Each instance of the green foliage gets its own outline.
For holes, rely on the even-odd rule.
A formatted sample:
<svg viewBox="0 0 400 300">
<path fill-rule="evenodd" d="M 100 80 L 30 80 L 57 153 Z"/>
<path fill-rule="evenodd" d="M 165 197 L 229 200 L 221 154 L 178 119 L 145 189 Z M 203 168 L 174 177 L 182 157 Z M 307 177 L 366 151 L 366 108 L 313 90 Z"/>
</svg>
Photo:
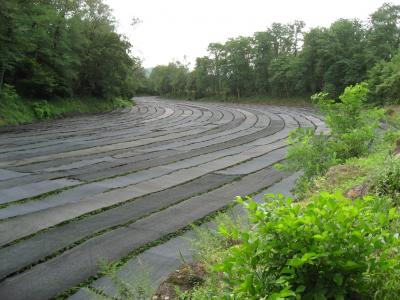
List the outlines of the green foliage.
<svg viewBox="0 0 400 300">
<path fill-rule="evenodd" d="M 34 113 L 37 119 L 41 120 L 44 119 L 48 119 L 52 117 L 52 114 L 51 109 L 46 99 L 41 101 L 33 103 L 33 107 Z"/>
<path fill-rule="evenodd" d="M 378 63 L 370 70 L 368 78 L 368 85 L 370 89 L 369 98 L 371 102 L 383 104 L 388 104 L 393 103 L 400 104 L 400 53 L 399 53 L 388 62 L 382 61 Z"/>
<path fill-rule="evenodd" d="M 197 58 L 194 71 L 182 74 L 181 82 L 187 81 L 186 88 L 176 88 L 171 84 L 170 72 L 157 70 L 158 75 L 151 78 L 155 89 L 159 94 L 194 98 L 211 97 L 223 99 L 234 97 L 238 98 L 256 96 L 288 97 L 309 95 L 321 92 L 327 93 L 330 98 L 337 99 L 347 86 L 361 82 L 372 76 L 379 86 L 376 91 L 377 95 L 398 100 L 398 73 L 394 67 L 389 67 L 383 62 L 378 64 L 372 75 L 367 73 L 379 60 L 391 60 L 400 47 L 400 6 L 386 3 L 373 13 L 367 22 L 353 19 L 339 19 L 326 28 L 320 27 L 304 31 L 305 24 L 301 20 L 288 24 L 274 23 L 264 31 L 255 33 L 252 37 L 239 37 L 230 39 L 224 43 L 209 43 L 208 56 Z M 385 70 L 381 71 L 383 64 Z M 382 79 L 380 73 L 384 73 Z M 169 66 L 159 66 L 165 68 Z"/>
<path fill-rule="evenodd" d="M 284 167 L 289 170 L 304 170 L 304 174 L 300 179 L 297 186 L 298 192 L 303 193 L 309 188 L 315 178 L 325 174 L 329 167 L 345 161 L 350 158 L 363 156 L 370 152 L 372 145 L 379 136 L 378 131 L 379 123 L 385 113 L 380 109 L 365 109 L 364 104 L 368 90 L 365 84 L 358 84 L 358 85 L 347 87 L 344 92 L 339 98 L 340 102 L 335 101 L 327 98 L 327 94 L 321 93 L 313 96 L 313 99 L 321 109 L 325 116 L 325 122 L 331 131 L 327 134 L 321 133 L 315 136 L 311 129 L 299 129 L 291 133 L 289 139 L 289 148 Z"/>
<path fill-rule="evenodd" d="M 301 194 L 306 191 L 312 183 L 313 179 L 322 175 L 328 170 L 328 168 L 341 162 L 333 148 L 334 146 L 329 137 L 323 134 L 315 135 L 313 130 L 309 129 L 299 129 L 290 133 L 288 142 L 290 146 L 287 153 L 285 162 L 280 167 L 285 170 L 297 171 L 301 170 L 305 173 L 297 180 L 296 191 Z"/>
<path fill-rule="evenodd" d="M 388 3 L 385 3 L 372 14 L 370 19 L 371 25 L 367 33 L 368 35 L 368 50 L 370 58 L 373 62 L 381 60 L 389 60 L 400 47 L 400 38 L 399 40 L 400 32 L 400 5 L 396 5 Z"/>
<path fill-rule="evenodd" d="M 400 268 L 398 253 L 400 242 L 396 233 L 399 216 L 395 209 L 383 210 L 381 201 L 370 198 L 352 201 L 338 195 L 323 193 L 305 205 L 293 203 L 291 199 L 286 199 L 282 197 L 266 196 L 264 203 L 259 204 L 249 199 L 245 201 L 240 198 L 238 202 L 243 203 L 249 214 L 251 230 L 240 231 L 240 244 L 232 246 L 214 270 L 223 274 L 223 291 L 226 299 L 283 299 L 287 298 L 322 299 L 339 299 L 352 298 L 372 299 L 375 294 L 380 299 L 389 299 L 400 292 L 399 278 Z M 383 286 L 382 277 L 387 283 Z M 222 229 L 221 234 L 226 235 Z"/>
<path fill-rule="evenodd" d="M 131 98 L 135 90 L 139 90 L 145 77 L 139 60 L 131 55 L 130 51 L 131 45 L 124 36 L 117 33 L 115 27 L 115 21 L 111 14 L 111 10 L 102 0 L 38 1 L 3 0 L 0 4 L 0 21 L 2 25 L 0 31 L 0 91 L 4 82 L 15 86 L 19 94 L 26 97 L 40 99 L 48 99 L 49 103 L 58 98 L 83 97 L 112 98 L 116 97 Z"/>
<path fill-rule="evenodd" d="M 380 121 L 384 115 L 383 109 L 366 109 L 364 105 L 368 91 L 366 84 L 362 83 L 354 86 L 350 86 L 346 88 L 341 96 L 339 96 L 340 102 L 336 102 L 326 98 L 326 94 L 319 94 L 314 96 L 313 99 L 318 105 L 325 117 L 325 122 L 330 130 L 330 135 L 329 139 L 333 142 L 332 146 L 340 159 L 343 160 L 353 157 L 357 157 L 368 153 L 370 147 L 378 136 L 377 130 Z"/>
<path fill-rule="evenodd" d="M 9 125 L 13 125 L 23 123 L 30 122 L 35 119 L 33 111 L 27 101 L 23 101 L 18 95 L 14 87 L 10 85 L 5 84 L 0 94 L 0 126 Z"/>
<path fill-rule="evenodd" d="M 106 99 L 88 98 L 78 98 L 58 99 L 50 101 L 43 100 L 41 101 L 34 101 L 20 97 L 13 86 L 5 84 L 5 85 L 0 95 L 0 126 L 9 125 L 15 125 L 25 123 L 31 123 L 37 120 L 55 118 L 80 113 L 95 113 L 131 107 L 133 104 L 133 100 L 128 100 L 118 97 L 110 100 Z"/>
<path fill-rule="evenodd" d="M 289 55 L 285 56 L 281 55 L 281 56 L 274 60 L 272 62 L 269 69 L 269 73 L 271 74 L 269 82 L 270 90 L 272 95 L 280 97 L 289 97 L 295 95 L 303 95 L 305 91 L 304 85 L 303 74 L 302 60 L 297 56 Z"/>
<path fill-rule="evenodd" d="M 195 233 L 195 238 L 193 238 L 191 247 L 194 251 L 194 259 L 200 261 L 206 261 L 211 262 L 219 259 L 219 255 L 214 257 L 213 254 L 222 251 L 233 244 L 237 243 L 239 239 L 239 235 L 240 231 L 248 229 L 248 225 L 239 215 L 229 212 L 218 215 L 213 222 L 217 225 L 218 230 L 217 232 L 214 227 L 194 227 L 193 230 Z M 223 235 L 219 234 L 218 231 L 225 233 Z"/>
<path fill-rule="evenodd" d="M 380 167 L 374 175 L 372 181 L 372 188 L 376 194 L 382 197 L 386 196 L 390 198 L 396 205 L 400 205 L 400 158 L 391 156 L 386 159 L 386 160 L 384 165 Z"/>
<path fill-rule="evenodd" d="M 160 95 L 167 96 L 184 96 L 186 92 L 186 88 L 188 83 L 188 73 L 189 75 L 188 67 L 178 61 L 165 66 L 158 66 L 153 69 L 150 75 L 150 82 L 154 91 Z"/>
<path fill-rule="evenodd" d="M 119 109 L 128 108 L 132 106 L 133 102 L 130 100 L 124 99 L 120 97 L 115 97 L 117 98 L 113 98 L 111 102 L 112 102 L 112 105 L 113 109 Z"/>
<path fill-rule="evenodd" d="M 1 102 L 0 103 L 7 102 L 12 102 L 17 101 L 19 97 L 15 89 L 16 88 L 11 85 L 5 84 L 0 94 L 0 98 Z"/>
<path fill-rule="evenodd" d="M 199 261 L 205 264 L 206 270 L 213 268 L 214 265 L 222 262 L 225 252 L 233 245 L 240 243 L 240 232 L 249 230 L 248 221 L 234 211 L 227 211 L 229 212 L 219 214 L 212 223 L 216 225 L 205 225 L 193 228 L 194 236 L 191 240 L 191 248 L 193 252 L 193 257 L 194 261 Z M 207 276 L 205 276 L 205 283 L 185 292 L 178 291 L 178 299 L 186 300 L 193 299 L 199 300 L 218 299 L 222 298 L 220 287 L 220 277 L 218 273 L 214 272 L 207 272 Z"/>
</svg>

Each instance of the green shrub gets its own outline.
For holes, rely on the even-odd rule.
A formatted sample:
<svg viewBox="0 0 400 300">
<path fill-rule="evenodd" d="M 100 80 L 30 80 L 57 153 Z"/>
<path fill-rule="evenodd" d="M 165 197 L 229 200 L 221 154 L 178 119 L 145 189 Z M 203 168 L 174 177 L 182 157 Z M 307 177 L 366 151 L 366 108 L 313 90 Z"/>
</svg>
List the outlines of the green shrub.
<svg viewBox="0 0 400 300">
<path fill-rule="evenodd" d="M 330 131 L 328 135 L 323 133 L 315 136 L 311 130 L 298 129 L 290 135 L 289 143 L 289 147 L 284 168 L 288 170 L 304 170 L 304 174 L 298 182 L 297 188 L 297 192 L 302 193 L 310 186 L 315 178 L 322 175 L 332 166 L 336 164 L 345 162 L 348 158 L 359 157 L 368 154 L 379 135 L 378 131 L 379 123 L 384 115 L 384 111 L 380 109 L 365 109 L 364 104 L 368 90 L 365 83 L 347 87 L 344 92 L 339 98 L 340 102 L 327 98 L 327 94 L 321 93 L 312 97 L 325 116 L 325 121 Z"/>
<path fill-rule="evenodd" d="M 373 190 L 380 196 L 388 196 L 393 200 L 396 205 L 400 205 L 400 158 L 398 158 L 391 156 L 386 161 L 383 167 L 380 167 L 373 178 Z"/>
<path fill-rule="evenodd" d="M 318 94 L 313 96 L 313 101 L 317 103 L 325 117 L 325 122 L 330 130 L 330 140 L 335 151 L 340 159 L 344 160 L 348 158 L 361 156 L 366 154 L 378 135 L 377 130 L 380 121 L 384 115 L 383 109 L 366 109 L 364 105 L 368 89 L 365 83 L 361 83 L 354 86 L 348 86 L 339 98 L 341 102 L 337 102 L 327 98 L 326 94 Z"/>
<path fill-rule="evenodd" d="M 251 200 L 244 201 L 239 199 L 248 211 L 252 229 L 240 232 L 241 243 L 230 248 L 222 262 L 215 267 L 215 272 L 222 272 L 224 299 L 371 299 L 375 296 L 380 299 L 391 299 L 400 293 L 400 284 L 398 280 L 400 275 L 399 238 L 396 232 L 399 216 L 394 208 L 387 210 L 384 200 L 368 198 L 352 201 L 340 195 L 323 193 L 307 204 L 293 203 L 291 199 L 280 197 L 266 196 L 265 203 L 259 204 Z"/>
<path fill-rule="evenodd" d="M 44 119 L 48 119 L 52 117 L 52 111 L 50 106 L 46 99 L 41 101 L 35 102 L 34 101 L 33 107 L 34 113 L 37 119 L 41 120 Z"/>
<path fill-rule="evenodd" d="M 34 101 L 34 99 L 28 99 L 20 97 L 13 86 L 5 84 L 0 95 L 0 126 L 7 125 L 13 125 L 25 123 L 31 123 L 37 120 L 49 119 L 82 113 L 96 113 L 110 111 L 123 108 L 132 107 L 134 104 L 133 100 L 129 100 L 122 98 L 107 99 L 89 98 L 77 98 L 51 99 L 51 101 L 44 100 L 38 101 Z"/>
<path fill-rule="evenodd" d="M 14 86 L 6 84 L 4 84 L 0 94 L 0 102 L 9 102 L 16 101 L 19 97 Z"/>
<path fill-rule="evenodd" d="M 300 194 L 304 193 L 310 186 L 313 178 L 323 175 L 328 169 L 330 167 L 338 163 L 339 161 L 336 157 L 336 153 L 332 147 L 328 136 L 321 133 L 320 135 L 314 135 L 314 131 L 310 129 L 299 129 L 290 133 L 289 138 L 289 148 L 286 157 L 286 162 L 278 167 L 279 168 L 297 171 L 299 170 L 303 170 L 303 174 L 297 181 L 295 191 Z"/>
<path fill-rule="evenodd" d="M 34 115 L 33 111 L 30 106 L 26 104 L 17 93 L 14 87 L 8 84 L 4 84 L 0 96 L 0 126 L 7 125 L 12 125 L 24 123 L 32 121 L 34 119 Z"/>
<path fill-rule="evenodd" d="M 133 102 L 129 100 L 121 98 L 122 97 L 117 97 L 112 99 L 113 108 L 116 109 L 121 109 L 131 107 L 133 104 Z"/>
</svg>

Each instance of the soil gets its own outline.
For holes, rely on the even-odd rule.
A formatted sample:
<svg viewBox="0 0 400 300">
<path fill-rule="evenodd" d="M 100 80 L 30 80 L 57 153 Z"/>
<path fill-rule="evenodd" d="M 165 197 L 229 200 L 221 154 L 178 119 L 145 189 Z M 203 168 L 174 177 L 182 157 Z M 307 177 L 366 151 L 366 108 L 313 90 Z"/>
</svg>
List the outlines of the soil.
<svg viewBox="0 0 400 300">
<path fill-rule="evenodd" d="M 170 274 L 165 281 L 163 281 L 155 293 L 152 299 L 155 300 L 170 300 L 177 299 L 177 289 L 183 292 L 191 290 L 197 286 L 201 285 L 204 281 L 207 273 L 205 265 L 199 262 L 193 263 L 180 265 L 182 266 L 179 269 Z"/>
</svg>

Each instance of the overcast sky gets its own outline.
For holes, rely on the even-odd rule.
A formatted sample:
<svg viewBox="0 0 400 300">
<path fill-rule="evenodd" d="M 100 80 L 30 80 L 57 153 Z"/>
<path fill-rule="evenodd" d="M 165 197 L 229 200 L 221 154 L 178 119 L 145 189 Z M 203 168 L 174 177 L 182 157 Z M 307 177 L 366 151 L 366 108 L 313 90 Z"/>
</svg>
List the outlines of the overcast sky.
<svg viewBox="0 0 400 300">
<path fill-rule="evenodd" d="M 105 0 L 113 10 L 118 23 L 118 30 L 128 36 L 134 47 L 134 54 L 142 58 L 144 67 L 153 67 L 160 64 L 166 64 L 177 59 L 183 61 L 184 56 L 187 56 L 187 61 L 193 63 L 195 58 L 207 54 L 206 48 L 210 42 L 223 42 L 232 37 L 251 35 L 255 32 L 264 30 L 273 22 L 287 23 L 296 20 L 302 20 L 306 22 L 307 27 L 328 26 L 335 20 L 341 18 L 357 18 L 363 20 L 367 20 L 370 14 L 386 1 L 372 0 L 233 0 Z M 134 27 L 130 26 L 133 16 L 141 19 L 142 23 Z M 400 0 L 392 0 L 391 3 L 396 3 Z"/>
</svg>

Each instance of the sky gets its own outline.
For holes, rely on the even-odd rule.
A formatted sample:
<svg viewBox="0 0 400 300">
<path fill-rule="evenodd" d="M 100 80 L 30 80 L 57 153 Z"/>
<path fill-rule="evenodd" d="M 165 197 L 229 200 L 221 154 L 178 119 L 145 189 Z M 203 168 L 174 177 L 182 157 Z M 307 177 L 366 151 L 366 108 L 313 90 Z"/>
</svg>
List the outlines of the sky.
<svg viewBox="0 0 400 300">
<path fill-rule="evenodd" d="M 259 0 L 120 0 L 104 0 L 112 9 L 117 21 L 117 30 L 127 36 L 133 45 L 133 53 L 142 59 L 144 68 L 147 68 L 177 60 L 185 61 L 193 66 L 196 57 L 207 55 L 208 44 L 214 42 L 224 42 L 228 39 L 240 36 L 249 36 L 258 31 L 263 31 L 274 22 L 288 23 L 297 20 L 305 21 L 307 28 L 319 26 L 328 26 L 334 21 L 340 18 L 357 18 L 366 21 L 371 13 L 388 0 Z M 131 24 L 134 17 L 139 18 L 141 23 L 133 27 Z M 395 3 L 400 0 L 391 0 Z"/>
</svg>

